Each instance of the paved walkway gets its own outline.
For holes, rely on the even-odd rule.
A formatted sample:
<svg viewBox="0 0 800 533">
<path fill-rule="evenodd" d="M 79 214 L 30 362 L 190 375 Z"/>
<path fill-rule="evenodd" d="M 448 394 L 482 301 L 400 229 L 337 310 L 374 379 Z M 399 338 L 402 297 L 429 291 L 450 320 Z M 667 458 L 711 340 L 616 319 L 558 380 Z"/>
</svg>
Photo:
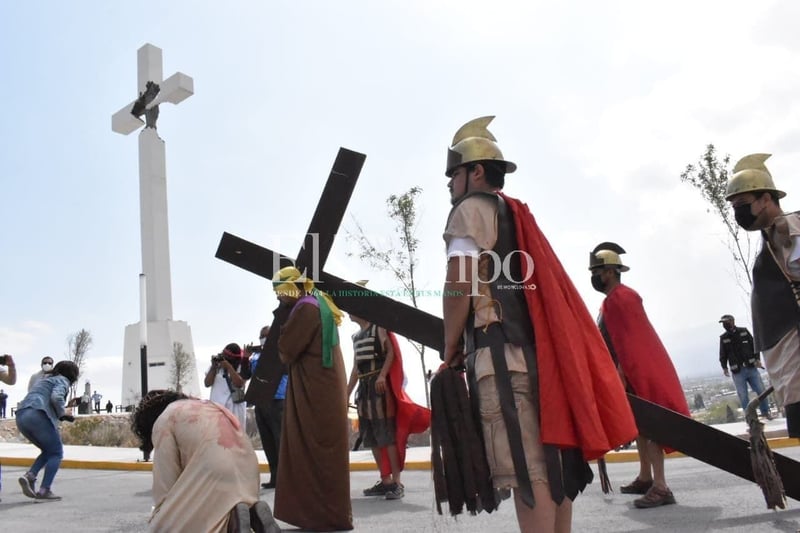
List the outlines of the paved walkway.
<svg viewBox="0 0 800 533">
<path fill-rule="evenodd" d="M 770 511 L 765 508 L 764 499 L 757 485 L 689 458 L 668 460 L 667 477 L 678 504 L 652 509 L 636 509 L 633 505 L 634 495 L 619 494 L 618 487 L 632 480 L 638 471 L 638 463 L 626 462 L 608 464 L 608 470 L 615 492 L 604 496 L 595 480 L 575 502 L 572 532 L 588 533 L 795 533 L 800 527 L 800 502 L 788 500 L 786 510 Z M 147 530 L 147 521 L 152 505 L 152 473 L 118 470 L 85 470 L 72 468 L 59 471 L 55 484 L 56 493 L 64 497 L 63 501 L 39 503 L 24 496 L 16 482 L 26 468 L 4 464 L 2 470 L 5 483 L 0 498 L 0 521 L 3 531 L 31 533 L 141 533 Z M 502 503 L 499 510 L 490 514 L 449 516 L 447 505 L 442 516 L 436 512 L 430 472 L 418 470 L 403 473 L 406 497 L 398 501 L 364 497 L 361 492 L 376 481 L 376 471 L 350 473 L 350 486 L 355 532 L 376 533 L 518 533 L 513 504 L 507 501 Z M 800 445 L 780 451 L 790 457 L 800 460 Z M 271 506 L 274 502 L 274 490 L 261 492 L 261 498 Z M 286 524 L 280 523 L 284 531 L 299 531 Z"/>
<path fill-rule="evenodd" d="M 142 452 L 135 448 L 76 446 L 66 445 L 64 449 L 64 459 L 60 468 L 112 470 L 137 470 L 148 471 L 152 470 L 152 463 L 142 461 Z M 11 466 L 29 466 L 39 453 L 37 447 L 27 443 L 0 443 L 0 464 Z M 765 432 L 770 439 L 770 448 L 775 449 L 800 445 L 800 439 L 786 438 L 785 418 L 768 421 L 765 426 Z M 406 470 L 430 470 L 430 447 L 414 447 L 407 449 Z M 371 452 L 366 449 L 350 453 L 351 471 L 370 471 L 376 468 Z M 607 462 L 612 463 L 638 461 L 638 456 L 635 449 L 609 453 L 606 457 Z M 714 426 L 719 429 L 746 439 L 748 434 L 745 422 Z M 257 450 L 261 471 L 268 472 L 266 458 L 261 450 Z M 679 453 L 672 453 L 667 458 L 685 457 Z"/>
<path fill-rule="evenodd" d="M 66 446 L 63 467 L 56 480 L 57 493 L 65 498 L 59 502 L 45 503 L 46 509 L 22 494 L 15 481 L 39 452 L 33 445 L 20 443 L 0 443 L 0 457 L 5 485 L 1 494 L 0 513 L 3 531 L 79 533 L 93 532 L 138 533 L 145 531 L 151 507 L 152 463 L 141 461 L 141 452 L 134 448 Z M 768 511 L 758 485 L 675 453 L 667 465 L 667 479 L 679 503 L 655 509 L 642 510 L 633 508 L 633 496 L 614 493 L 603 495 L 595 480 L 576 501 L 574 508 L 573 531 L 596 533 L 621 532 L 632 533 L 795 533 L 800 527 L 800 502 L 788 499 L 785 511 Z M 513 505 L 506 501 L 492 514 L 449 516 L 446 504 L 441 515 L 436 512 L 430 468 L 430 447 L 414 447 L 407 451 L 407 470 L 403 476 L 407 496 L 401 502 L 362 497 L 361 490 L 375 482 L 376 470 L 369 451 L 352 452 L 350 481 L 355 531 L 403 533 L 408 532 L 505 533 L 518 532 Z M 608 470 L 615 490 L 635 477 L 638 469 L 636 450 L 626 450 L 608 454 Z M 786 447 L 781 453 L 800 460 L 800 440 L 779 437 L 770 441 L 773 448 Z M 767 424 L 768 435 L 785 435 L 784 420 L 776 420 Z M 729 424 L 719 428 L 733 434 L 746 434 L 745 424 Z M 271 505 L 274 501 L 274 490 L 261 492 L 261 498 Z M 257 451 L 263 473 L 267 471 L 263 452 Z M 299 531 L 286 524 L 280 523 L 287 531 Z"/>
</svg>

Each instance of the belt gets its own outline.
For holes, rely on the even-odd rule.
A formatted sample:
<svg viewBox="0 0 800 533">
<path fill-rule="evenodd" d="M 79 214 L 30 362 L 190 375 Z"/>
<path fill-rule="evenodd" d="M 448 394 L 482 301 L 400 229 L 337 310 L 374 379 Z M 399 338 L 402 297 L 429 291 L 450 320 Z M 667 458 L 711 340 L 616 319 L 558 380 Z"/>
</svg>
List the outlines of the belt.
<svg viewBox="0 0 800 533">
<path fill-rule="evenodd" d="M 495 373 L 494 378 L 496 382 L 502 417 L 505 423 L 513 465 L 518 486 L 517 490 L 522 501 L 530 508 L 534 508 L 535 502 L 523 447 L 521 430 L 511 384 L 510 373 L 508 369 L 505 357 L 505 344 L 507 340 L 500 323 L 494 323 L 473 331 L 475 349 L 489 346 Z M 467 367 L 473 371 L 468 373 L 468 379 L 475 392 L 477 392 L 474 373 L 474 355 L 473 364 Z M 477 393 L 472 395 L 477 398 Z"/>
<path fill-rule="evenodd" d="M 473 333 L 474 349 L 489 347 L 496 345 L 503 345 L 508 342 L 508 341 L 500 323 L 499 322 L 495 322 L 483 327 L 475 329 Z"/>
</svg>

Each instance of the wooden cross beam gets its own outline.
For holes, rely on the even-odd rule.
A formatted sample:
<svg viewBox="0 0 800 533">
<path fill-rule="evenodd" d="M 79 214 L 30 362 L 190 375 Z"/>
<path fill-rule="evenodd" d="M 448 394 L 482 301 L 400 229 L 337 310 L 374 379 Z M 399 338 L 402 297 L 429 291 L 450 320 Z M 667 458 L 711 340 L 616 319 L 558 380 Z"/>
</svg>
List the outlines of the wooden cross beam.
<svg viewBox="0 0 800 533">
<path fill-rule="evenodd" d="M 346 312 L 369 319 L 369 321 L 395 333 L 442 352 L 444 339 L 443 326 L 441 319 L 413 307 L 394 300 L 362 286 L 337 277 L 320 269 L 315 280 L 317 287 L 331 295 L 338 307 Z M 269 280 L 279 268 L 295 264 L 292 259 L 228 233 L 224 233 L 217 251 L 216 257 Z"/>
<path fill-rule="evenodd" d="M 312 277 L 323 268 L 331 250 L 337 232 L 366 158 L 363 154 L 343 148 L 340 148 L 305 236 L 304 243 L 297 255 L 296 266 L 302 271 L 310 268 L 308 275 Z M 288 310 L 284 305 L 276 310 L 269 334 L 255 373 L 247 390 L 246 399 L 250 403 L 264 405 L 272 400 L 285 369 L 277 356 L 277 348 L 280 328 L 288 317 Z M 217 251 L 216 257 L 227 260 L 226 257 L 236 257 L 250 261 L 244 251 L 237 249 L 224 234 Z M 281 263 L 277 256 L 274 261 L 258 265 L 258 274 L 270 280 L 275 272 L 290 263 Z M 244 268 L 252 271 L 253 266 Z"/>
<path fill-rule="evenodd" d="M 754 482 L 748 441 L 723 432 L 631 394 L 627 394 L 641 435 L 722 470 Z M 350 313 L 367 318 L 373 323 L 439 351 L 443 350 L 443 324 L 442 319 L 320 270 L 319 275 L 320 288 L 330 293 L 339 308 Z M 224 234 L 217 257 L 270 280 L 273 271 L 265 265 L 279 264 L 283 266 L 292 264 L 291 259 L 230 234 Z M 775 463 L 782 479 L 786 496 L 800 501 L 800 462 L 774 452 Z"/>
</svg>

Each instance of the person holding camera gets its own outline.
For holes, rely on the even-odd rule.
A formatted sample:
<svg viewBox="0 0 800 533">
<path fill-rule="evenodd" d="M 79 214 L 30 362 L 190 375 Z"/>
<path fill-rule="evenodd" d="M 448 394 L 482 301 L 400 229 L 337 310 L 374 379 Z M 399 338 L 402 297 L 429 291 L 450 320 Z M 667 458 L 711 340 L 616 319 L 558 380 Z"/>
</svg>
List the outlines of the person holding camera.
<svg viewBox="0 0 800 533">
<path fill-rule="evenodd" d="M 7 370 L 0 369 L 0 381 L 13 385 L 16 381 L 16 368 L 13 359 L 10 355 L 4 354 L 6 355 L 0 356 L 0 365 L 4 366 Z M 6 404 L 8 396 L 1 388 L 0 390 L 0 418 L 6 418 Z"/>
<path fill-rule="evenodd" d="M 211 357 L 211 365 L 206 374 L 204 381 L 204 385 L 211 388 L 210 395 L 210 400 L 223 406 L 236 416 L 243 429 L 246 422 L 245 383 L 251 377 L 250 364 L 239 345 L 235 343 L 229 343 L 221 353 Z"/>
<path fill-rule="evenodd" d="M 16 423 L 19 430 L 27 439 L 41 450 L 30 469 L 19 480 L 23 493 L 28 497 L 46 501 L 52 501 L 62 499 L 51 491 L 52 484 L 63 457 L 63 447 L 58 427 L 58 421 L 74 422 L 74 417 L 67 411 L 66 400 L 71 385 L 77 381 L 79 374 L 79 367 L 73 361 L 60 361 L 53 369 L 52 375 L 37 382 L 32 389 L 20 403 L 16 415 Z M 44 468 L 45 474 L 38 492 L 35 487 L 37 475 Z"/>
<path fill-rule="evenodd" d="M 5 354 L 0 357 L 0 382 L 2 382 L 11 385 L 15 385 L 17 377 L 15 364 L 11 355 Z"/>
</svg>

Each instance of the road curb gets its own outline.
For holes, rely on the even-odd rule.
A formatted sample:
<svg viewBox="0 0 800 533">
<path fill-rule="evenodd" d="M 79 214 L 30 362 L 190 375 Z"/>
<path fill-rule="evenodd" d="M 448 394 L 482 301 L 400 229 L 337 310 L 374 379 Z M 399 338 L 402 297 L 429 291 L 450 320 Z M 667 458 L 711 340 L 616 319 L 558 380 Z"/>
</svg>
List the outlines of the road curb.
<svg viewBox="0 0 800 533">
<path fill-rule="evenodd" d="M 152 463 L 141 461 L 118 461 L 63 459 L 60 468 L 95 470 L 152 471 Z M 638 453 L 634 450 L 625 450 L 604 455 L 607 463 L 615 463 L 634 462 L 638 461 Z M 781 438 L 768 439 L 769 448 L 773 450 L 790 447 L 800 446 L 800 438 L 779 437 Z M 0 457 L 0 465 L 26 467 L 33 463 L 34 458 L 10 457 Z M 431 470 L 431 462 L 428 460 L 416 461 L 406 461 L 405 470 Z M 374 462 L 351 462 L 349 471 L 373 471 L 377 468 Z M 679 452 L 672 452 L 665 457 L 669 459 L 686 457 L 686 455 Z M 261 473 L 269 473 L 269 468 L 266 463 L 259 463 L 259 469 Z"/>
</svg>

